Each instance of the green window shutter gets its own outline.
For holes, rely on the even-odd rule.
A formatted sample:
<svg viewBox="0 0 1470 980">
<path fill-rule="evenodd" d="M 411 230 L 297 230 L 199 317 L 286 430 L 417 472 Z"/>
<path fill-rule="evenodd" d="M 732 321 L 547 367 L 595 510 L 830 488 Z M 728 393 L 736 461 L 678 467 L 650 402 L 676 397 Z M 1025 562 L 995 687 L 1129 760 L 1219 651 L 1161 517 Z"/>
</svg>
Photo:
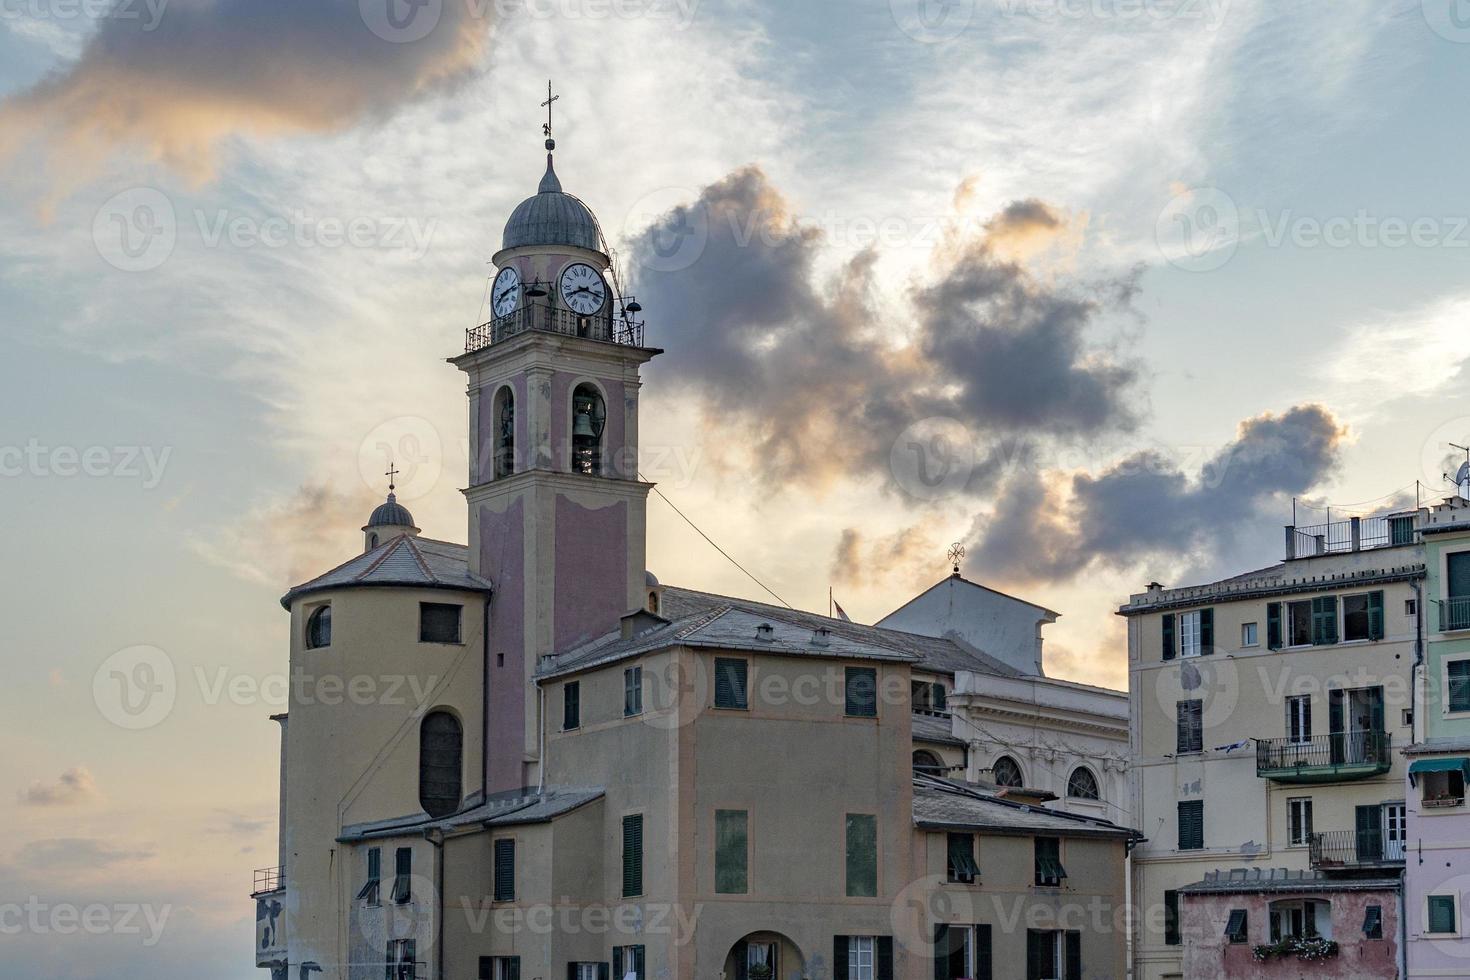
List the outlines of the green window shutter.
<svg viewBox="0 0 1470 980">
<path fill-rule="evenodd" d="M 1370 592 L 1368 598 L 1369 638 L 1375 640 L 1382 639 L 1385 635 L 1384 612 L 1384 594 L 1382 590 Z"/>
<path fill-rule="evenodd" d="M 1312 599 L 1312 641 L 1314 645 L 1331 645 L 1338 642 L 1337 612 L 1337 600 L 1335 596 L 1319 596 Z"/>
<path fill-rule="evenodd" d="M 1177 702 L 1176 709 L 1176 752 L 1182 754 L 1202 751 L 1202 701 L 1198 699 L 1189 699 Z"/>
<path fill-rule="evenodd" d="M 392 901 L 398 904 L 406 904 L 411 898 L 412 848 L 397 848 L 395 855 L 395 878 Z"/>
<path fill-rule="evenodd" d="M 1207 608 L 1200 611 L 1200 647 L 1202 655 L 1208 655 L 1214 652 L 1213 608 Z"/>
<path fill-rule="evenodd" d="M 947 868 L 948 876 L 951 881 L 967 883 L 973 882 L 979 871 L 975 860 L 974 843 L 974 835 L 966 833 L 950 833 L 947 837 Z"/>
<path fill-rule="evenodd" d="M 728 810 L 718 810 L 715 815 L 716 833 L 716 892 L 722 894 L 745 894 L 748 890 L 748 815 L 746 811 Z"/>
<path fill-rule="evenodd" d="M 643 894 L 643 814 L 632 814 L 624 817 L 622 822 L 623 838 L 622 897 L 634 897 Z"/>
<path fill-rule="evenodd" d="M 1173 946 L 1181 944 L 1181 938 L 1179 918 L 1179 896 L 1177 890 L 1165 890 L 1164 895 L 1164 944 Z"/>
<path fill-rule="evenodd" d="M 506 971 L 505 969 L 506 980 L 520 980 L 521 972 L 520 973 L 521 961 L 519 956 L 505 957 Z"/>
<path fill-rule="evenodd" d="M 877 717 L 876 670 L 873 668 L 847 667 L 845 671 L 845 712 L 848 716 L 861 717 Z"/>
<path fill-rule="evenodd" d="M 876 980 L 893 980 L 894 974 L 893 940 L 891 936 L 877 936 L 875 940 L 875 970 Z"/>
<path fill-rule="evenodd" d="M 1176 618 L 1174 613 L 1166 613 L 1161 616 L 1162 640 L 1162 660 L 1169 660 L 1175 659 L 1177 652 L 1177 645 L 1175 624 Z"/>
<path fill-rule="evenodd" d="M 1382 834 L 1382 806 L 1377 804 L 1355 806 L 1355 822 L 1356 856 L 1361 860 L 1369 862 L 1381 861 L 1383 857 Z"/>
<path fill-rule="evenodd" d="M 637 980 L 646 980 L 646 948 L 643 944 L 631 947 L 634 959 L 634 968 Z"/>
<path fill-rule="evenodd" d="M 614 947 L 612 957 L 613 975 L 619 980 L 625 975 L 624 964 L 624 947 Z"/>
<path fill-rule="evenodd" d="M 1282 604 L 1277 602 L 1267 604 L 1267 645 L 1269 650 L 1277 650 L 1282 648 Z"/>
<path fill-rule="evenodd" d="M 1382 908 L 1378 905 L 1368 905 L 1365 910 L 1365 916 L 1363 930 L 1366 939 L 1383 939 L 1382 924 Z"/>
<path fill-rule="evenodd" d="M 875 815 L 847 814 L 846 819 L 846 895 L 850 897 L 877 897 L 877 819 Z"/>
<path fill-rule="evenodd" d="M 1081 932 L 1077 930 L 1068 930 L 1065 934 L 1065 980 L 1082 980 L 1081 949 Z"/>
<path fill-rule="evenodd" d="M 735 964 L 735 980 L 748 980 L 748 954 L 749 944 L 747 940 L 742 939 L 736 943 L 733 949 Z"/>
<path fill-rule="evenodd" d="M 942 683 L 936 682 L 933 685 L 932 698 L 932 702 L 934 710 L 939 711 L 947 711 L 947 695 L 945 687 Z"/>
<path fill-rule="evenodd" d="M 1446 669 L 1448 681 L 1447 699 L 1450 711 L 1470 711 L 1470 659 L 1448 662 Z"/>
<path fill-rule="evenodd" d="M 1453 933 L 1457 931 L 1456 912 L 1456 900 L 1454 896 L 1439 895 L 1428 897 L 1428 932 L 1437 934 L 1444 933 Z"/>
<path fill-rule="evenodd" d="M 974 930 L 975 980 L 993 980 L 992 963 L 992 937 L 990 924 L 975 925 Z"/>
<path fill-rule="evenodd" d="M 1027 929 L 1027 963 L 1026 972 L 1027 980 L 1041 980 L 1047 975 L 1049 964 L 1045 963 L 1047 956 L 1047 937 L 1045 933 L 1039 930 Z"/>
<path fill-rule="evenodd" d="M 598 969 L 597 971 L 599 980 L 610 980 L 610 975 L 609 964 L 606 962 L 599 962 L 597 965 Z"/>
<path fill-rule="evenodd" d="M 833 945 L 833 980 L 849 980 L 848 962 L 849 936 L 835 935 Z"/>
<path fill-rule="evenodd" d="M 1202 849 L 1204 845 L 1203 840 L 1203 801 L 1198 800 L 1181 801 L 1177 804 L 1178 822 L 1178 850 Z"/>
<path fill-rule="evenodd" d="M 728 658 L 715 658 L 715 706 L 719 708 L 736 709 L 748 709 L 748 662 L 742 659 Z"/>
<path fill-rule="evenodd" d="M 494 900 L 500 902 L 515 901 L 515 841 L 511 839 L 499 839 L 494 842 Z"/>
<path fill-rule="evenodd" d="M 493 980 L 493 970 L 494 958 L 482 956 L 478 958 L 478 980 Z"/>
<path fill-rule="evenodd" d="M 949 965 L 952 951 L 950 930 L 947 925 L 941 923 L 936 925 L 935 930 L 933 969 L 934 980 L 957 980 L 951 977 Z"/>
</svg>

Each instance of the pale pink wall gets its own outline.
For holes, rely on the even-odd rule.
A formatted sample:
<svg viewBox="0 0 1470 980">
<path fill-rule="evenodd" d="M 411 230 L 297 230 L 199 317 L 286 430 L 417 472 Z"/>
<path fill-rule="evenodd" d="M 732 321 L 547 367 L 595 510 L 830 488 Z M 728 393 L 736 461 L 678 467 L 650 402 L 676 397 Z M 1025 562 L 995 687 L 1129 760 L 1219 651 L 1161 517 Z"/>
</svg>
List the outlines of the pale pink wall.
<svg viewBox="0 0 1470 980">
<path fill-rule="evenodd" d="M 628 508 L 624 500 L 599 509 L 586 508 L 559 494 L 556 501 L 555 622 L 553 633 L 555 648 L 559 651 L 617 628 L 622 615 L 627 612 Z"/>
<path fill-rule="evenodd" d="M 525 718 L 524 713 L 527 676 L 525 630 L 525 581 L 523 500 L 515 499 L 503 514 L 481 507 L 480 520 L 481 568 L 496 585 L 491 604 L 486 670 L 488 696 L 485 717 L 485 781 L 489 794 L 521 788 L 524 782 L 523 763 Z"/>
<path fill-rule="evenodd" d="M 1397 977 L 1397 949 L 1399 930 L 1396 892 L 1386 890 L 1299 894 L 1181 896 L 1180 930 L 1184 938 L 1184 975 L 1192 980 L 1216 980 L 1220 978 L 1247 980 L 1297 980 L 1301 978 L 1343 978 L 1349 980 Z M 1332 902 L 1332 937 L 1339 945 L 1338 956 L 1314 963 L 1292 957 L 1255 961 L 1251 946 L 1270 943 L 1269 905 L 1274 901 L 1316 897 Z M 1247 909 L 1248 943 L 1229 944 L 1223 934 L 1232 909 Z M 1377 904 L 1383 911 L 1383 940 L 1366 940 L 1362 930 L 1367 905 Z"/>
</svg>

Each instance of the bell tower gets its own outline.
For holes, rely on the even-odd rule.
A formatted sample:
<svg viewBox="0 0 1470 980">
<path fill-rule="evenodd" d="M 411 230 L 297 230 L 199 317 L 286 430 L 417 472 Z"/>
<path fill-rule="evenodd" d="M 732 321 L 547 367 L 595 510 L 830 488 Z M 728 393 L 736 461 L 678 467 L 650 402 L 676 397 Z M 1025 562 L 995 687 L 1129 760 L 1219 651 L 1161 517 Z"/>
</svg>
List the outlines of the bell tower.
<svg viewBox="0 0 1470 980">
<path fill-rule="evenodd" d="M 491 580 L 495 590 L 489 607 L 485 757 L 487 793 L 508 793 L 534 784 L 539 758 L 536 688 L 532 681 L 538 659 L 617 629 L 621 616 L 644 605 L 646 484 L 637 479 L 640 366 L 661 351 L 644 346 L 641 306 L 618 290 L 597 220 L 583 201 L 563 191 L 553 165 L 549 96 L 546 132 L 547 166 L 537 192 L 515 208 L 505 227 L 490 296 L 489 320 L 467 331 L 465 353 L 450 360 L 468 376 L 471 459 L 468 498 L 470 570 Z"/>
</svg>

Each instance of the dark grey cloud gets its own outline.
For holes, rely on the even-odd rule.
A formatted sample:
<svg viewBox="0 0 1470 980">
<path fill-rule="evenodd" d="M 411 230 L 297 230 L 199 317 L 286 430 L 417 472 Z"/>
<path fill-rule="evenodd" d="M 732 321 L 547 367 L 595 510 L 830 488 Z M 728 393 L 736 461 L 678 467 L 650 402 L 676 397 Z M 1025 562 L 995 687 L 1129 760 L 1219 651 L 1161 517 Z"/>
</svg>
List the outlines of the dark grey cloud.
<svg viewBox="0 0 1470 980">
<path fill-rule="evenodd" d="M 1328 476 L 1337 462 L 1344 429 L 1324 407 L 1301 404 L 1279 415 L 1265 414 L 1243 422 L 1235 440 L 1206 461 L 1197 473 L 1184 473 L 1173 460 L 1155 451 L 1137 452 L 1098 475 L 1073 475 L 1066 495 L 1031 473 L 1014 476 L 1005 484 L 992 513 L 976 520 L 966 570 L 980 578 L 1029 581 L 1071 579 L 1096 564 L 1122 568 L 1144 564 L 1153 559 L 1208 561 L 1221 554 L 1240 550 L 1241 527 L 1261 524 L 1296 494 L 1304 494 Z"/>
<path fill-rule="evenodd" d="M 75 767 L 62 773 L 55 781 L 49 782 L 41 780 L 34 781 L 29 787 L 18 794 L 18 802 L 24 806 L 48 807 L 77 805 L 97 800 L 99 796 L 94 777 L 86 767 Z"/>
<path fill-rule="evenodd" d="M 404 3 L 393 0 L 195 0 L 118 0 L 75 62 L 0 105 L 0 158 L 26 144 L 41 144 L 60 164 L 75 165 L 77 155 L 101 155 L 120 147 L 136 148 L 195 178 L 210 175 L 213 145 L 228 135 L 331 130 L 393 111 L 404 103 L 463 79 L 476 68 L 487 36 L 488 22 L 475 15 L 480 6 L 461 2 Z"/>
<path fill-rule="evenodd" d="M 872 271 L 880 255 L 872 249 L 861 252 L 825 282 L 818 274 L 818 259 L 828 244 L 821 232 L 802 223 L 760 169 L 748 166 L 703 189 L 695 204 L 666 213 L 631 243 L 640 299 L 666 337 L 667 353 L 650 367 L 660 384 L 699 396 L 719 434 L 757 453 L 761 477 L 772 484 L 816 484 L 883 473 L 898 436 L 921 419 L 954 418 L 977 439 L 1071 438 L 1132 429 L 1138 420 L 1133 404 L 1136 369 L 1116 352 L 1088 345 L 1087 330 L 1108 310 L 1127 306 L 1132 290 L 1129 280 L 1062 287 L 1036 281 L 1017 263 L 1003 259 L 996 245 L 1062 225 L 1060 219 L 1039 201 L 1016 202 L 990 222 L 985 239 L 958 244 L 943 270 L 911 291 L 905 323 L 896 323 L 876 305 Z M 669 245 L 689 228 L 698 229 L 702 248 L 667 272 Z"/>
<path fill-rule="evenodd" d="M 94 838 L 54 838 L 34 841 L 23 845 L 16 854 L 15 863 L 22 867 L 38 870 L 89 870 L 120 863 L 145 860 L 153 857 L 153 851 L 127 850 Z"/>
</svg>

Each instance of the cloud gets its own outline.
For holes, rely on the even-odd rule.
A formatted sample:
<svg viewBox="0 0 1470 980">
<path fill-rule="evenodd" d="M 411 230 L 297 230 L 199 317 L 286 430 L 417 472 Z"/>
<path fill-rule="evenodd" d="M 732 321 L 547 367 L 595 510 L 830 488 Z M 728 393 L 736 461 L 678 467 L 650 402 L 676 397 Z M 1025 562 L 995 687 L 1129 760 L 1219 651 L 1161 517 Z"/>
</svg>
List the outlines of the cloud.
<svg viewBox="0 0 1470 980">
<path fill-rule="evenodd" d="M 22 846 L 16 854 L 15 863 L 23 867 L 50 871 L 95 869 L 120 863 L 148 860 L 154 856 L 152 851 L 140 850 L 132 851 L 119 848 L 98 839 L 86 838 L 58 838 L 33 841 Z"/>
<path fill-rule="evenodd" d="M 101 798 L 94 779 L 88 768 L 76 767 L 63 772 L 53 783 L 37 780 L 17 795 L 22 805 L 44 807 L 79 805 Z"/>
<path fill-rule="evenodd" d="M 1243 421 L 1235 438 L 1193 474 L 1187 474 L 1161 452 L 1136 452 L 1098 475 L 1075 474 L 1062 492 L 1049 488 L 1038 475 L 1017 475 L 1007 482 L 993 510 L 975 521 L 967 569 L 976 575 L 1030 581 L 1071 579 L 1098 562 L 1119 569 L 1161 556 L 1197 561 L 1232 552 L 1242 528 L 1258 522 L 1264 509 L 1293 494 L 1303 494 L 1332 474 L 1346 430 L 1323 406 L 1310 404 L 1297 406 L 1279 415 L 1265 414 Z"/>
<path fill-rule="evenodd" d="M 871 540 L 857 528 L 843 528 L 829 571 L 830 581 L 837 586 L 858 588 L 874 584 L 902 587 L 906 585 L 923 588 L 932 582 L 941 566 L 935 558 L 944 556 L 935 539 L 923 526 L 914 525 Z"/>
<path fill-rule="evenodd" d="M 649 368 L 661 384 L 697 397 L 719 442 L 752 453 L 762 480 L 815 487 L 881 472 L 898 437 L 913 424 L 937 417 L 959 419 L 983 435 L 1069 438 L 1133 429 L 1138 417 L 1130 399 L 1138 370 L 1114 352 L 1090 344 L 1086 333 L 1105 313 L 1129 306 L 1133 292 L 1133 277 L 1064 286 L 1038 282 L 1019 264 L 1002 258 L 994 244 L 1055 233 L 1065 222 L 1041 201 L 1017 201 L 989 223 L 986 237 L 953 243 L 938 269 L 906 293 L 898 310 L 886 308 L 874 274 L 878 250 L 864 249 L 823 280 L 819 271 L 828 241 L 821 231 L 804 223 L 759 167 L 745 167 L 704 188 L 693 204 L 669 210 L 632 241 L 631 253 L 641 274 L 639 293 L 663 321 L 679 324 L 679 342 Z M 692 252 L 663 271 L 685 246 Z"/>
<path fill-rule="evenodd" d="M 0 160 L 24 146 L 44 150 L 50 169 L 78 179 L 82 168 L 119 149 L 137 150 L 198 181 L 211 176 L 217 145 L 228 136 L 330 131 L 387 115 L 403 103 L 450 86 L 472 73 L 488 37 L 488 24 L 473 14 L 477 5 L 455 2 L 408 7 L 406 20 L 378 22 L 378 4 L 338 0 L 139 0 L 119 3 L 104 17 L 75 62 L 0 105 Z M 409 40 L 436 18 L 426 35 Z"/>
<path fill-rule="evenodd" d="M 216 813 L 222 818 L 220 825 L 208 829 L 207 833 L 239 837 L 250 837 L 260 835 L 273 824 L 271 820 L 249 817 L 225 809 L 217 809 Z"/>
</svg>

